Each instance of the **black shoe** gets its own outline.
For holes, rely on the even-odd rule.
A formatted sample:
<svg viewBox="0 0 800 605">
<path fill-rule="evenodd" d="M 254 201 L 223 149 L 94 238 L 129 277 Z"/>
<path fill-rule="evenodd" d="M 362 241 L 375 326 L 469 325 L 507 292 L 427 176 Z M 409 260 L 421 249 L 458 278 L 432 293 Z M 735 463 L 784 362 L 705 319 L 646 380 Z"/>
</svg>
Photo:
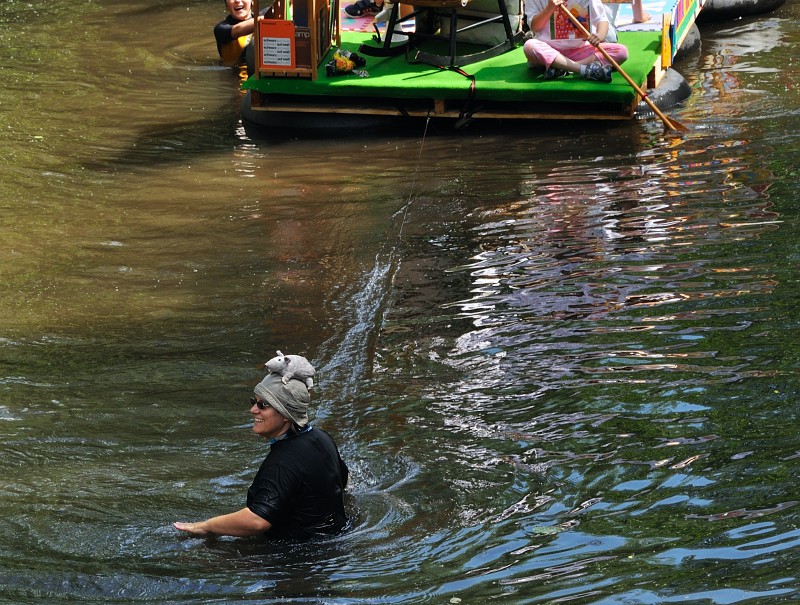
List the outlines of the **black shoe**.
<svg viewBox="0 0 800 605">
<path fill-rule="evenodd" d="M 544 80 L 550 80 L 558 78 L 565 76 L 568 72 L 566 70 L 551 66 L 550 68 L 546 69 L 544 76 Z"/>
<path fill-rule="evenodd" d="M 373 0 L 359 0 L 353 4 L 348 6 L 344 9 L 347 14 L 352 17 L 358 17 L 370 14 L 378 14 L 383 9 L 382 5 L 377 5 Z"/>
</svg>

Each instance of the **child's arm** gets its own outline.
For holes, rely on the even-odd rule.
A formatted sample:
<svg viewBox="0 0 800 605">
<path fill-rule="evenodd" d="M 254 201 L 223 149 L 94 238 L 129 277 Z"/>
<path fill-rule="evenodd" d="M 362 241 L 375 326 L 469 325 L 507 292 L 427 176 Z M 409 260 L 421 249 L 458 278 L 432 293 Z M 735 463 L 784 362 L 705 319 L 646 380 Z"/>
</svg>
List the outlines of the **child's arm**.
<svg viewBox="0 0 800 605">
<path fill-rule="evenodd" d="M 591 45 L 596 46 L 605 41 L 608 34 L 610 24 L 607 15 L 605 8 L 601 2 L 596 0 L 592 0 L 589 5 L 590 17 L 592 24 L 592 30 L 586 39 Z"/>
<path fill-rule="evenodd" d="M 548 0 L 547 4 L 532 20 L 529 26 L 532 32 L 536 32 L 544 29 L 547 25 L 552 14 L 557 10 L 560 5 L 563 5 L 565 0 Z"/>
<path fill-rule="evenodd" d="M 596 46 L 605 41 L 606 37 L 608 33 L 609 25 L 609 21 L 602 21 L 597 24 L 595 33 L 591 33 L 587 40 L 588 42 L 594 46 Z"/>
<path fill-rule="evenodd" d="M 243 21 L 241 21 L 232 26 L 231 31 L 232 38 L 235 39 L 252 34 L 254 30 L 254 20 L 250 18 Z M 258 19 L 262 21 L 263 17 L 259 15 Z"/>
</svg>

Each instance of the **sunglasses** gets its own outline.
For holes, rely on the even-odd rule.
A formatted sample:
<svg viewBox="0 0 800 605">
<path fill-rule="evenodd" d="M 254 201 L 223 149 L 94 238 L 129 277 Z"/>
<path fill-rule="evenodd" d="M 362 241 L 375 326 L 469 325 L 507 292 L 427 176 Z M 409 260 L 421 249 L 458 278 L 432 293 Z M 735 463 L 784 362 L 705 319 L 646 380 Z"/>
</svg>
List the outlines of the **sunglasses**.
<svg viewBox="0 0 800 605">
<path fill-rule="evenodd" d="M 251 406 L 254 405 L 260 410 L 264 410 L 272 406 L 269 405 L 269 404 L 263 401 L 259 400 L 254 397 L 250 397 Z"/>
</svg>

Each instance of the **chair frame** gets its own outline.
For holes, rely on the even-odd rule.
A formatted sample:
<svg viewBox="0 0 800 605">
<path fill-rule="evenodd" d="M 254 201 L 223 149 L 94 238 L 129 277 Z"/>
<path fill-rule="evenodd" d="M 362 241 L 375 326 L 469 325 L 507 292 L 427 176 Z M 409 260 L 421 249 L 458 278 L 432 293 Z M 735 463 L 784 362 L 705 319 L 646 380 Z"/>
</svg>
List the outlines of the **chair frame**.
<svg viewBox="0 0 800 605">
<path fill-rule="evenodd" d="M 398 25 L 432 9 L 435 14 L 450 17 L 450 30 L 447 36 L 449 43 L 449 55 L 438 55 L 419 50 L 413 56 L 412 61 L 452 68 L 467 65 L 505 53 L 515 48 L 524 35 L 522 31 L 515 34 L 512 29 L 509 15 L 505 0 L 497 0 L 499 14 L 484 19 L 471 15 L 459 14 L 458 10 L 468 7 L 468 0 L 409 0 L 414 6 L 414 10 L 408 14 L 399 17 L 400 2 L 395 2 L 392 6 L 385 36 L 380 47 L 362 44 L 359 49 L 360 53 L 371 56 L 394 56 L 405 53 L 420 40 L 444 37 L 440 34 L 408 33 L 397 30 Z M 457 50 L 457 34 L 487 24 L 499 22 L 504 26 L 506 37 L 502 42 L 478 52 L 466 55 L 458 55 Z M 408 39 L 405 43 L 392 46 L 393 34 L 407 35 Z M 459 18 L 476 21 L 460 28 L 458 23 Z"/>
</svg>

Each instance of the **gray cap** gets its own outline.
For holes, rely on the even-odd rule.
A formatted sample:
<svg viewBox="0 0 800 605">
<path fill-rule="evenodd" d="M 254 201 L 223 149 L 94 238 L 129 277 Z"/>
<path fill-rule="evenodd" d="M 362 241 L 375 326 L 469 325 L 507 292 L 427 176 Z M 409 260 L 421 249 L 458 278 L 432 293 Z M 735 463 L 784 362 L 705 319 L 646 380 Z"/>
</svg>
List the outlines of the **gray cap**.
<svg viewBox="0 0 800 605">
<path fill-rule="evenodd" d="M 302 428 L 308 424 L 307 412 L 310 402 L 310 394 L 304 382 L 297 379 L 290 379 L 287 384 L 283 384 L 281 375 L 270 373 L 254 389 L 254 393 L 259 396 L 267 403 L 273 407 L 283 416 Z"/>
</svg>

